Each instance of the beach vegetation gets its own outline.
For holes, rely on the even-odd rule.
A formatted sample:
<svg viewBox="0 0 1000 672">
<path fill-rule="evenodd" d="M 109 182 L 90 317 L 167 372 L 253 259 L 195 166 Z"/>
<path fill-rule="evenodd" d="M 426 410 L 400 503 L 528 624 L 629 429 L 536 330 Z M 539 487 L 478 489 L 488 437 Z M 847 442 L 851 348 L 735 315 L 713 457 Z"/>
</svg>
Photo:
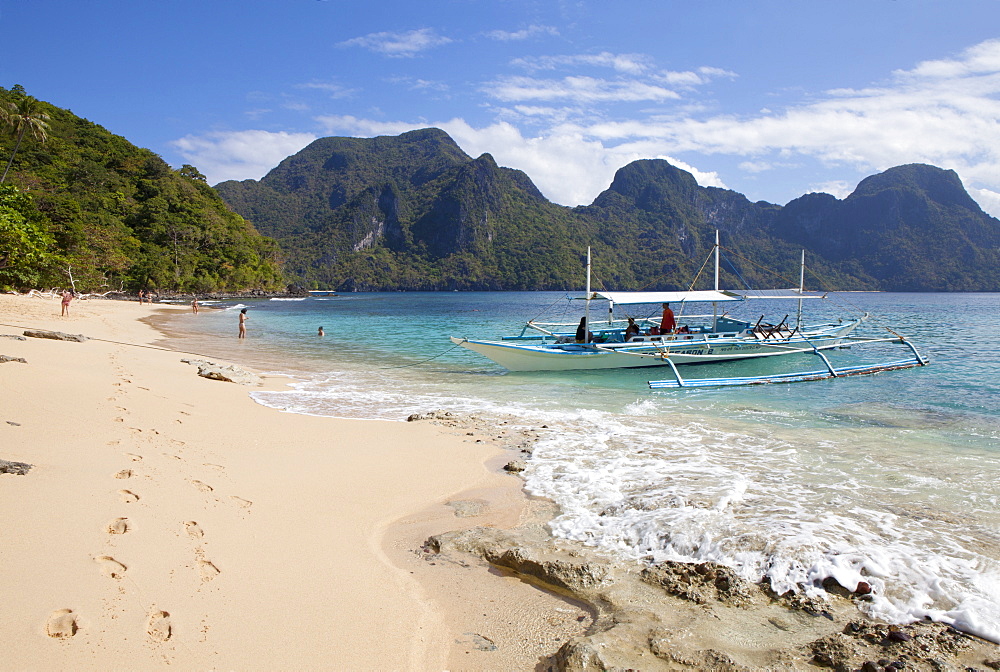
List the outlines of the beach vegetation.
<svg viewBox="0 0 1000 672">
<path fill-rule="evenodd" d="M 0 291 L 24 287 L 42 287 L 55 283 L 64 260 L 61 256 L 52 252 L 54 245 L 53 238 L 38 220 L 31 198 L 12 185 L 0 185 Z"/>
<path fill-rule="evenodd" d="M 9 273 L 9 281 L 23 289 L 43 281 L 60 286 L 73 285 L 82 291 L 134 290 L 145 289 L 161 292 L 206 292 L 256 289 L 276 291 L 285 287 L 279 247 L 224 203 L 195 166 L 184 165 L 176 171 L 152 151 L 138 147 L 98 125 L 48 103 L 35 100 L 35 115 L 44 115 L 46 143 L 24 143 L 17 149 L 17 134 L 0 137 L 2 156 L 11 156 L 7 183 L 29 198 L 19 227 L 32 226 L 36 240 L 43 240 L 52 259 L 60 259 L 54 278 L 48 265 L 45 276 L 22 273 L 16 277 Z M 0 105 L 9 110 L 28 96 L 16 87 L 9 91 L 0 87 Z"/>
</svg>

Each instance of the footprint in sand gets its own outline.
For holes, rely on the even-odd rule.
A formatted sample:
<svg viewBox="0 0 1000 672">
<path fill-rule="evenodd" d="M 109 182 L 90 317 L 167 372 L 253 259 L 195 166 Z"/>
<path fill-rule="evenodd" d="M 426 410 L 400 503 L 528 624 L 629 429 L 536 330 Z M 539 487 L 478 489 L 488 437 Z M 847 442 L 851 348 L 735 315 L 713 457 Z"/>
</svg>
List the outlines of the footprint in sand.
<svg viewBox="0 0 1000 672">
<path fill-rule="evenodd" d="M 198 480 L 191 480 L 190 483 L 199 490 L 203 492 L 211 492 L 215 489 L 211 486 Z"/>
<path fill-rule="evenodd" d="M 129 469 L 122 469 L 114 474 L 114 478 L 119 479 L 127 479 L 132 477 L 133 471 Z"/>
<path fill-rule="evenodd" d="M 195 521 L 186 521 L 184 523 L 188 536 L 194 539 L 199 539 L 203 537 L 204 533 L 202 529 L 199 524 Z"/>
<path fill-rule="evenodd" d="M 203 467 L 204 466 L 219 470 L 224 470 L 224 468 L 222 465 L 211 463 L 203 463 Z"/>
<path fill-rule="evenodd" d="M 123 534 L 127 532 L 129 528 L 127 518 L 121 517 L 122 518 L 117 518 L 109 523 L 107 527 L 107 532 L 110 534 Z"/>
<path fill-rule="evenodd" d="M 121 497 L 122 501 L 126 503 L 133 503 L 139 501 L 139 496 L 133 492 L 129 490 L 119 490 L 118 493 Z"/>
<path fill-rule="evenodd" d="M 147 624 L 147 633 L 154 641 L 164 642 L 171 638 L 172 632 L 170 617 L 169 613 L 165 611 L 155 611 L 150 614 Z"/>
<path fill-rule="evenodd" d="M 109 441 L 105 444 L 108 446 L 115 446 L 120 444 L 120 440 L 111 440 L 113 441 Z"/>
<path fill-rule="evenodd" d="M 183 458 L 177 455 L 170 454 L 166 453 L 162 453 L 163 456 L 177 460 L 182 460 Z"/>
<path fill-rule="evenodd" d="M 253 502 L 236 496 L 229 497 L 238 505 L 243 508 L 248 509 L 252 506 Z"/>
<path fill-rule="evenodd" d="M 46 631 L 48 636 L 54 638 L 68 638 L 75 635 L 78 628 L 74 612 L 70 609 L 60 609 L 51 613 L 46 625 Z"/>
<path fill-rule="evenodd" d="M 136 454 L 128 453 L 124 453 L 124 455 L 133 461 L 140 461 L 143 459 L 142 456 Z"/>
<path fill-rule="evenodd" d="M 200 575 L 203 582 L 207 582 L 210 581 L 220 574 L 220 570 L 211 562 L 207 560 L 198 560 L 197 562 Z"/>
<path fill-rule="evenodd" d="M 123 576 L 126 570 L 126 566 L 109 556 L 99 556 L 94 559 L 100 566 L 102 574 L 111 578 L 119 579 Z"/>
<path fill-rule="evenodd" d="M 124 421 L 124 418 L 120 417 L 116 417 L 115 419 L 114 417 L 114 422 L 121 423 L 125 422 Z"/>
</svg>

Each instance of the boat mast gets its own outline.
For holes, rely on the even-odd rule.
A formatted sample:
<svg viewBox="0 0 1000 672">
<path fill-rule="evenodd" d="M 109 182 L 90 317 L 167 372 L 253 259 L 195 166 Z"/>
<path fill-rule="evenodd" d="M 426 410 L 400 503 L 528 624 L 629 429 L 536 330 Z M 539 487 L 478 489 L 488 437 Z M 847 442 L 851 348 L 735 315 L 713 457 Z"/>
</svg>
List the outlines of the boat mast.
<svg viewBox="0 0 1000 672">
<path fill-rule="evenodd" d="M 589 335 L 590 333 L 589 326 L 589 313 L 591 298 L 591 248 L 589 245 L 587 249 L 586 274 L 586 286 L 585 305 L 584 328 L 584 343 L 590 343 Z"/>
<path fill-rule="evenodd" d="M 715 233 L 715 267 L 714 288 L 718 293 L 719 289 L 719 279 L 720 257 L 719 230 L 717 229 Z M 717 303 L 713 302 L 713 331 L 717 331 Z"/>
<path fill-rule="evenodd" d="M 800 269 L 800 280 L 799 295 L 797 313 L 797 328 L 801 329 L 802 319 L 802 294 L 804 291 L 804 280 L 805 258 L 805 249 L 802 250 Z"/>
</svg>

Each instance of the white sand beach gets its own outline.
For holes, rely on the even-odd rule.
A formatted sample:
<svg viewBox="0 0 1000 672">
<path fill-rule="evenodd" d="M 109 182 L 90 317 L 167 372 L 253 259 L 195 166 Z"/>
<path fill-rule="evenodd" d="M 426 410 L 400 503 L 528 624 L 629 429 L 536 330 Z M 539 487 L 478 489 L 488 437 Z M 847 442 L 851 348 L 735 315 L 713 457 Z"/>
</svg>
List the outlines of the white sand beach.
<svg viewBox="0 0 1000 672">
<path fill-rule="evenodd" d="M 497 471 L 495 445 L 428 423 L 353 421 L 288 414 L 254 404 L 245 386 L 203 378 L 176 353 L 149 346 L 160 334 L 138 320 L 166 307 L 100 300 L 73 301 L 68 318 L 59 317 L 59 300 L 0 295 L 0 335 L 16 336 L 31 327 L 89 336 L 87 342 L 0 338 L 0 355 L 26 359 L 0 364 L 0 459 L 33 465 L 26 475 L 0 474 L 0 506 L 5 522 L 0 545 L 0 571 L 7 585 L 0 607 L 0 641 L 4 641 L 3 669 L 410 669 L 445 669 L 479 648 L 462 642 L 468 619 L 485 614 L 469 593 L 479 586 L 522 600 L 528 627 L 532 600 L 541 601 L 540 619 L 561 602 L 512 578 L 500 580 L 470 568 L 432 596 L 412 575 L 434 569 L 417 554 L 427 534 L 497 520 L 518 522 L 520 481 Z M 483 514 L 460 520 L 445 503 L 471 488 L 474 497 L 499 500 L 504 506 L 485 507 Z M 542 652 L 528 647 L 491 656 L 485 668 L 521 654 L 534 662 Z M 550 654 L 559 644 L 545 642 Z"/>
</svg>

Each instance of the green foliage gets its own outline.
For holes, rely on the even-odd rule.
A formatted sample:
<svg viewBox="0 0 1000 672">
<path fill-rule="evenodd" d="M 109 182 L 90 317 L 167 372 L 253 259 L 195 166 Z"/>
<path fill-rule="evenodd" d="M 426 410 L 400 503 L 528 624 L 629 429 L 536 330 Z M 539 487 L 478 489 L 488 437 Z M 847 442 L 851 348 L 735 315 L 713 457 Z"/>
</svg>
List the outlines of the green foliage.
<svg viewBox="0 0 1000 672">
<path fill-rule="evenodd" d="M 186 165 L 176 172 L 154 153 L 139 147 L 68 111 L 37 101 L 36 113 L 47 116 L 47 143 L 24 143 L 14 157 L 7 181 L 31 196 L 30 212 L 21 215 L 47 236 L 43 245 L 60 261 L 61 277 L 50 280 L 66 286 L 70 272 L 79 290 L 128 288 L 167 291 L 199 292 L 253 289 L 275 290 L 284 287 L 279 250 L 274 242 L 260 235 L 247 221 L 230 210 L 195 167 Z M 25 98 L 22 93 L 0 89 L 0 106 Z M 42 277 L 25 275 L 11 283 L 23 287 L 35 285 Z M 0 138 L 0 153 L 12 151 L 16 138 L 8 144 Z"/>
<path fill-rule="evenodd" d="M 0 289 L 5 290 L 22 287 L 38 287 L 51 282 L 62 259 L 51 251 L 54 242 L 51 236 L 36 222 L 30 220 L 35 211 L 30 197 L 22 193 L 13 185 L 0 185 Z"/>
<path fill-rule="evenodd" d="M 19 89 L 12 95 L 13 100 L 0 101 L 0 122 L 9 127 L 16 135 L 17 139 L 3 173 L 0 177 L 0 184 L 4 183 L 8 173 L 26 132 L 30 132 L 33 137 L 40 142 L 44 142 L 47 136 L 49 116 L 43 111 L 41 103 L 36 99 L 23 93 L 23 89 Z"/>
</svg>

